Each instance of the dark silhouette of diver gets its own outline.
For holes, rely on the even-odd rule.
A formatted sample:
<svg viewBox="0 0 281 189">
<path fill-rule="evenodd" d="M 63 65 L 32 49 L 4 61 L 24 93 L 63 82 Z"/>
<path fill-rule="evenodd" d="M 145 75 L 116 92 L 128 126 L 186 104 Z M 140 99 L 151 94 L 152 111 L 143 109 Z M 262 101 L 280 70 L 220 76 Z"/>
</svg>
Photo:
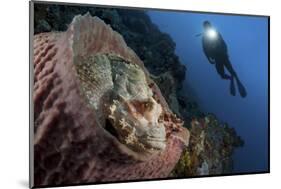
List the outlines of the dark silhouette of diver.
<svg viewBox="0 0 281 189">
<path fill-rule="evenodd" d="M 243 98 L 247 96 L 247 93 L 245 87 L 243 86 L 236 73 L 232 66 L 228 56 L 227 46 L 220 33 L 216 31 L 209 21 L 206 21 L 203 23 L 204 31 L 202 35 L 202 43 L 204 52 L 208 60 L 211 64 L 215 64 L 216 69 L 218 74 L 220 75 L 222 79 L 229 80 L 230 80 L 230 91 L 231 95 L 235 96 L 236 95 L 236 91 L 235 87 L 234 80 L 236 80 L 238 88 L 240 94 Z M 227 69 L 230 75 L 226 74 L 225 72 L 225 68 Z"/>
</svg>

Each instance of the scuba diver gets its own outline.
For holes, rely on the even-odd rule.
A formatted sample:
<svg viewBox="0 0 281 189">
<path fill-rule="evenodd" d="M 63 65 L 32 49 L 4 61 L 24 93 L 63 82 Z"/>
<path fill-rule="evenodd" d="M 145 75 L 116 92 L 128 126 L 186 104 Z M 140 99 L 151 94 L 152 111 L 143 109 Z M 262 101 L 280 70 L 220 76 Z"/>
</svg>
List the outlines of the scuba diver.
<svg viewBox="0 0 281 189">
<path fill-rule="evenodd" d="M 230 80 L 230 91 L 231 95 L 235 96 L 236 94 L 236 90 L 234 82 L 234 80 L 236 80 L 239 92 L 241 97 L 246 97 L 247 93 L 245 88 L 239 79 L 235 71 L 232 66 L 228 56 L 227 46 L 220 33 L 216 31 L 209 21 L 204 21 L 203 26 L 204 30 L 202 34 L 198 34 L 198 35 L 202 35 L 202 43 L 204 52 L 207 58 L 210 63 L 215 65 L 217 72 L 220 76 L 221 78 L 226 80 Z M 225 72 L 225 68 L 226 68 L 230 75 L 226 74 Z"/>
</svg>

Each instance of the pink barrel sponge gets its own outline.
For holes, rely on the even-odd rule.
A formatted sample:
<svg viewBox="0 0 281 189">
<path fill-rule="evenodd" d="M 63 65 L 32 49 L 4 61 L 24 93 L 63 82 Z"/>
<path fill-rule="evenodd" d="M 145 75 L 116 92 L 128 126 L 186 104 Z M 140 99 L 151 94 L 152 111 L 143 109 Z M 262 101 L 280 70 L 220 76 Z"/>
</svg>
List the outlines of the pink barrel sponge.
<svg viewBox="0 0 281 189">
<path fill-rule="evenodd" d="M 34 84 L 33 88 L 34 114 L 34 186 L 86 183 L 124 181 L 144 179 L 167 178 L 178 161 L 184 147 L 188 145 L 189 137 L 189 131 L 182 127 L 183 122 L 173 114 L 157 86 L 150 77 L 142 62 L 134 52 L 126 44 L 122 36 L 113 30 L 100 19 L 87 14 L 75 17 L 66 32 L 42 33 L 34 36 Z"/>
</svg>

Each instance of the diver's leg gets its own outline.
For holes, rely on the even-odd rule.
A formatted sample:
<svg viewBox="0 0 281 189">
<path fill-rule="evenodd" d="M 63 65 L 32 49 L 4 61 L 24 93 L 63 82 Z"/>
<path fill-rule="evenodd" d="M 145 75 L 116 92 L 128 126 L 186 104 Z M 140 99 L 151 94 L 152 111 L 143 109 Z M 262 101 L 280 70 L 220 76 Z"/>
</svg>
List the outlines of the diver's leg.
<svg viewBox="0 0 281 189">
<path fill-rule="evenodd" d="M 237 83 L 238 89 L 241 97 L 243 97 L 243 98 L 247 96 L 247 93 L 245 88 L 241 82 L 240 81 L 230 62 L 227 56 L 227 61 L 225 61 L 225 66 L 231 75 L 231 76 L 235 78 Z"/>
<path fill-rule="evenodd" d="M 225 75 L 224 64 L 219 62 L 218 60 L 216 64 L 216 69 L 218 73 L 221 77 L 223 79 L 225 79 L 230 80 L 231 84 L 230 82 L 230 91 L 231 95 L 235 96 L 236 92 L 235 88 L 234 81 L 233 77 L 230 76 L 226 74 Z"/>
<path fill-rule="evenodd" d="M 222 79 L 226 79 L 230 80 L 231 78 L 231 76 L 230 76 L 226 74 L 225 75 L 224 64 L 219 61 L 216 61 L 216 66 L 215 64 L 217 72 L 221 77 Z"/>
<path fill-rule="evenodd" d="M 231 63 L 228 57 L 225 57 L 224 65 L 228 71 L 231 75 L 232 76 L 236 78 L 237 76 L 237 75 L 234 69 L 233 68 Z"/>
</svg>

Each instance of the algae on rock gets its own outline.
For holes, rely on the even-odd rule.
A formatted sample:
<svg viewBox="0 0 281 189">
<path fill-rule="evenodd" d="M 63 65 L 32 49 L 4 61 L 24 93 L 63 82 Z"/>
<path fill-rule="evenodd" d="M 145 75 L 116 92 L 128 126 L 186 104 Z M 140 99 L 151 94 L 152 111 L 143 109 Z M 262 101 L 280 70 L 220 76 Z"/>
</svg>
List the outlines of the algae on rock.
<svg viewBox="0 0 281 189">
<path fill-rule="evenodd" d="M 232 155 L 235 147 L 243 146 L 244 142 L 235 132 L 233 128 L 229 128 L 226 124 L 221 124 L 214 115 L 209 114 L 205 117 L 200 119 L 192 119 L 190 131 L 191 135 L 190 140 L 190 145 L 186 148 L 181 157 L 178 163 L 175 168 L 171 174 L 172 177 L 185 177 L 203 175 L 211 175 L 226 174 L 230 174 L 233 168 L 233 162 Z"/>
</svg>

